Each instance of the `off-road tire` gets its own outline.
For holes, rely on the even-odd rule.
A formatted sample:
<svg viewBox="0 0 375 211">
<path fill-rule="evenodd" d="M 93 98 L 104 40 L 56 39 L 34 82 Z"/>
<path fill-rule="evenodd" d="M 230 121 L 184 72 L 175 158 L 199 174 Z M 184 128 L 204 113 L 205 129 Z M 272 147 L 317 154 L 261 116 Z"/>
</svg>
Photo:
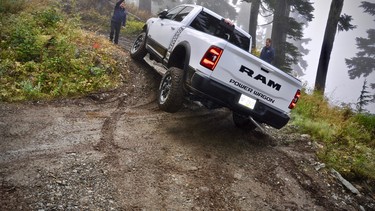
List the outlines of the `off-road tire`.
<svg viewBox="0 0 375 211">
<path fill-rule="evenodd" d="M 250 120 L 250 118 L 234 112 L 232 112 L 233 121 L 236 127 L 240 128 L 241 129 L 248 130 L 252 131 L 252 130 L 256 129 L 256 125 Z"/>
<path fill-rule="evenodd" d="M 183 80 L 183 73 L 184 73 L 182 69 L 174 67 L 172 67 L 168 69 L 168 70 L 164 75 L 161 81 L 158 92 L 158 105 L 160 109 L 167 112 L 172 113 L 176 112 L 182 108 L 184 99 Z"/>
<path fill-rule="evenodd" d="M 146 46 L 147 33 L 144 31 L 140 33 L 135 40 L 130 50 L 130 54 L 133 59 L 140 61 L 145 57 L 147 53 Z"/>
</svg>

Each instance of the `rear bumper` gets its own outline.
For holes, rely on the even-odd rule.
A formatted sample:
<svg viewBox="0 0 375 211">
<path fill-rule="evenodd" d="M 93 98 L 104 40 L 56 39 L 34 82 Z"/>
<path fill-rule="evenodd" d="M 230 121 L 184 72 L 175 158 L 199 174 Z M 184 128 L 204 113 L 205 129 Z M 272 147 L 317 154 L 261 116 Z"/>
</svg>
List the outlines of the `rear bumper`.
<svg viewBox="0 0 375 211">
<path fill-rule="evenodd" d="M 287 114 L 278 111 L 259 101 L 257 101 L 255 108 L 252 110 L 243 106 L 238 103 L 241 93 L 227 87 L 208 78 L 198 74 L 194 73 L 190 79 L 189 87 L 194 94 L 197 94 L 209 99 L 214 102 L 220 105 L 228 108 L 237 113 L 250 116 L 258 122 L 267 124 L 275 128 L 279 129 L 286 125 L 290 118 Z"/>
</svg>

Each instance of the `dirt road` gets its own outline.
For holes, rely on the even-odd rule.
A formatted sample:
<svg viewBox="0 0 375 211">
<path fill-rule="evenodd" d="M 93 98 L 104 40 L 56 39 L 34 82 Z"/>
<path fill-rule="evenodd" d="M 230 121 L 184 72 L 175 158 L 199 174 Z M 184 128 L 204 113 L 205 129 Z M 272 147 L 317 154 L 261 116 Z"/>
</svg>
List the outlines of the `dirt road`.
<svg viewBox="0 0 375 211">
<path fill-rule="evenodd" d="M 348 191 L 331 175 L 330 170 L 318 163 L 314 153 L 316 146 L 304 136 L 287 134 L 288 128 L 271 136 L 259 131 L 249 132 L 236 129 L 232 123 L 230 113 L 226 110 L 209 110 L 188 102 L 179 113 L 169 114 L 159 110 L 156 103 L 156 91 L 161 77 L 147 65 L 133 63 L 124 52 L 124 71 L 128 71 L 128 81 L 119 89 L 109 92 L 93 94 L 83 98 L 19 104 L 0 103 L 0 210 L 362 210 L 374 209 L 374 201 L 365 194 L 356 195 Z"/>
</svg>

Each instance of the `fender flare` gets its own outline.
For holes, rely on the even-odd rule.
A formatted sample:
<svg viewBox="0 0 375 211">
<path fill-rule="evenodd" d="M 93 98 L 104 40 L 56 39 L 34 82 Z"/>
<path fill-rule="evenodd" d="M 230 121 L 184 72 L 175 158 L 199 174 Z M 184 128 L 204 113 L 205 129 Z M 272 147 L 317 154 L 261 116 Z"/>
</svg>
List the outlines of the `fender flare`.
<svg viewBox="0 0 375 211">
<path fill-rule="evenodd" d="M 175 66 L 180 68 L 184 70 L 184 71 L 188 69 L 189 68 L 189 64 L 191 52 L 191 48 L 190 44 L 186 41 L 184 41 L 180 43 L 174 48 L 168 61 L 168 67 Z M 185 57 L 183 61 L 183 66 L 179 63 L 181 60 L 181 59 L 177 57 L 180 55 L 182 50 L 184 50 L 185 54 Z"/>
</svg>

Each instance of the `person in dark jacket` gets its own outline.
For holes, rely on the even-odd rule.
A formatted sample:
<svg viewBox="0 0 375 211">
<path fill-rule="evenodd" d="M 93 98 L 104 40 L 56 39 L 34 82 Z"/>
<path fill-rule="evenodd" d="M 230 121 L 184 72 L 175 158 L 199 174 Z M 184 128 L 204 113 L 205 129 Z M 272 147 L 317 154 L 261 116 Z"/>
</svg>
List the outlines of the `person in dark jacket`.
<svg viewBox="0 0 375 211">
<path fill-rule="evenodd" d="M 266 46 L 264 47 L 263 48 L 260 55 L 260 58 L 265 61 L 271 64 L 273 61 L 275 57 L 275 51 L 273 47 L 272 49 L 271 43 L 272 45 L 272 40 L 269 38 L 267 38 L 266 41 Z"/>
<path fill-rule="evenodd" d="M 125 4 L 124 0 L 121 0 L 117 2 L 115 6 L 113 15 L 111 21 L 111 22 L 110 41 L 112 42 L 113 40 L 114 44 L 118 44 L 118 42 L 121 26 L 125 27 L 126 25 L 126 21 L 127 13 L 125 8 Z"/>
</svg>

